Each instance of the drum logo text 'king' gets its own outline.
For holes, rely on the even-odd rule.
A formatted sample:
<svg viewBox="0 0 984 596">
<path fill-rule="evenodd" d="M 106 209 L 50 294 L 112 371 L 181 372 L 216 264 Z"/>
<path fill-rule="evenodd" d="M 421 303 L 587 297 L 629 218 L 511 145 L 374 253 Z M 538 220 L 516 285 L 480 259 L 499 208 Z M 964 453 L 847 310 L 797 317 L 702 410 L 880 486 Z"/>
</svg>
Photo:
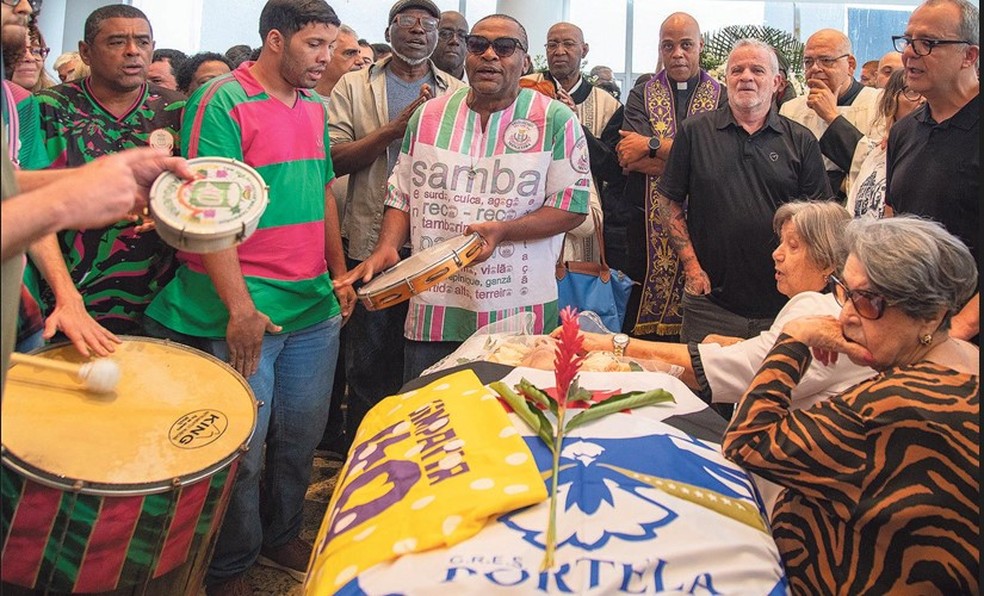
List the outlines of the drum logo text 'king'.
<svg viewBox="0 0 984 596">
<path fill-rule="evenodd" d="M 225 414 L 216 410 L 206 409 L 188 413 L 177 420 L 172 426 L 169 432 L 169 439 L 174 446 L 184 449 L 193 449 L 202 447 L 213 442 L 223 435 L 228 427 L 228 420 Z"/>
</svg>

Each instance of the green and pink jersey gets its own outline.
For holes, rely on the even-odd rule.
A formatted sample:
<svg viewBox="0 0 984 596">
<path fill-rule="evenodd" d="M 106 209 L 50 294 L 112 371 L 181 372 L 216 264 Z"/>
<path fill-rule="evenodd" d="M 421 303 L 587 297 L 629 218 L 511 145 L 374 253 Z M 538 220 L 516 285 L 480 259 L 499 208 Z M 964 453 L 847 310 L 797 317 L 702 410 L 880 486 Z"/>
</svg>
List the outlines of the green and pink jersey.
<svg viewBox="0 0 984 596">
<path fill-rule="evenodd" d="M 291 107 L 268 95 L 250 71 L 251 61 L 196 91 L 189 100 L 182 125 L 182 144 L 188 158 L 215 156 L 235 158 L 257 169 L 269 188 L 269 203 L 254 234 L 237 248 L 242 273 L 255 306 L 288 332 L 300 330 L 338 315 L 340 310 L 327 269 L 325 250 L 325 188 L 335 178 L 330 157 L 325 108 L 316 94 L 300 89 Z M 200 255 L 179 252 L 181 264 L 172 282 L 164 288 L 148 309 L 147 315 L 169 328 L 191 336 L 224 338 L 229 315 L 205 270 Z"/>
<path fill-rule="evenodd" d="M 492 114 L 484 130 L 478 113 L 467 107 L 468 88 L 424 103 L 410 120 L 398 162 L 390 178 L 386 205 L 409 213 L 411 245 L 415 253 L 459 235 L 473 222 L 514 220 L 545 206 L 585 214 L 588 209 L 590 172 L 586 140 L 573 112 L 559 102 L 534 91 L 523 88 L 509 108 Z M 518 242 L 501 242 L 487 261 L 461 270 L 444 282 L 411 299 L 405 330 L 406 338 L 419 341 L 463 341 L 481 327 L 524 311 L 536 314 L 534 333 L 543 333 L 553 328 L 558 316 L 555 266 L 563 241 L 563 233 L 552 237 Z"/>
<path fill-rule="evenodd" d="M 173 251 L 154 231 L 138 233 L 136 228 L 142 221 L 123 220 L 107 227 L 59 232 L 58 238 L 68 271 L 82 296 L 87 310 L 94 319 L 114 333 L 143 335 L 141 322 L 144 311 L 160 288 L 172 278 L 176 264 Z M 52 167 L 79 167 L 104 155 L 118 153 L 132 147 L 147 146 L 152 134 L 173 140 L 175 156 L 184 97 L 177 92 L 144 84 L 136 95 L 133 104 L 120 116 L 114 115 L 92 94 L 88 78 L 42 90 L 37 94 L 46 149 Z M 49 309 L 55 305 L 49 288 L 42 283 L 42 298 Z"/>
</svg>

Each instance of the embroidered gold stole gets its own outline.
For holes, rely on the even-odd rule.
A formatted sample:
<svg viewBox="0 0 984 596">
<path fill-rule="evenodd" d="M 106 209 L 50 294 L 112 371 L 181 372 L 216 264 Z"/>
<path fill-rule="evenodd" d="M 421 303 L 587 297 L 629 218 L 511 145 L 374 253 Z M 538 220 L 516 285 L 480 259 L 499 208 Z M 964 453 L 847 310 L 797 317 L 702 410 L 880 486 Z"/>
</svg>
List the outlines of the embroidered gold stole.
<svg viewBox="0 0 984 596">
<path fill-rule="evenodd" d="M 657 176 L 647 175 L 645 204 L 647 239 L 647 268 L 645 278 L 642 282 L 642 294 L 633 335 L 679 335 L 682 321 L 681 302 L 685 279 L 681 264 L 669 242 L 669 232 L 663 228 L 659 206 L 656 197 Z M 671 83 L 663 69 L 646 84 L 644 99 L 654 135 L 664 138 L 674 138 L 678 126 Z M 687 117 L 692 115 L 717 109 L 721 93 L 721 84 L 701 70 L 699 81 L 687 109 Z"/>
</svg>

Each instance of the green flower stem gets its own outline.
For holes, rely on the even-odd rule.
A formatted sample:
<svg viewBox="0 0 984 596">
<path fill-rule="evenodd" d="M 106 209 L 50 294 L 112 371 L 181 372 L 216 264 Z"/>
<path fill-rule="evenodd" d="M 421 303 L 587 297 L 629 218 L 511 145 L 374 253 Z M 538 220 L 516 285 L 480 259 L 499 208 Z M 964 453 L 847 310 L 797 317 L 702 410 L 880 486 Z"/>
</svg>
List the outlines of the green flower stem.
<svg viewBox="0 0 984 596">
<path fill-rule="evenodd" d="M 554 555 L 556 548 L 556 519 L 559 470 L 559 463 L 564 434 L 564 420 L 567 408 L 563 405 L 559 405 L 557 414 L 558 418 L 556 428 L 553 456 L 550 501 L 548 524 L 545 546 L 544 556 L 541 566 L 541 572 L 551 569 L 554 564 Z"/>
</svg>

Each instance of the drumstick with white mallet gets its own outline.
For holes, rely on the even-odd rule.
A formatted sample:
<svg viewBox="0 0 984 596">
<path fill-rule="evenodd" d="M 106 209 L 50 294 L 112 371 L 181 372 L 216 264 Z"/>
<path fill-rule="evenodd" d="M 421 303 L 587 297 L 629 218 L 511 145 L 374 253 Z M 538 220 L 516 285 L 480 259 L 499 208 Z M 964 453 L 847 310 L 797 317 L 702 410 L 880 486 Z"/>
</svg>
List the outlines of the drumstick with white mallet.
<svg viewBox="0 0 984 596">
<path fill-rule="evenodd" d="M 65 372 L 74 376 L 76 380 L 84 384 L 88 390 L 98 393 L 108 393 L 114 390 L 121 376 L 120 368 L 115 361 L 103 358 L 80 364 L 65 362 L 37 356 L 19 353 L 11 353 L 11 362 L 40 368 Z"/>
</svg>

